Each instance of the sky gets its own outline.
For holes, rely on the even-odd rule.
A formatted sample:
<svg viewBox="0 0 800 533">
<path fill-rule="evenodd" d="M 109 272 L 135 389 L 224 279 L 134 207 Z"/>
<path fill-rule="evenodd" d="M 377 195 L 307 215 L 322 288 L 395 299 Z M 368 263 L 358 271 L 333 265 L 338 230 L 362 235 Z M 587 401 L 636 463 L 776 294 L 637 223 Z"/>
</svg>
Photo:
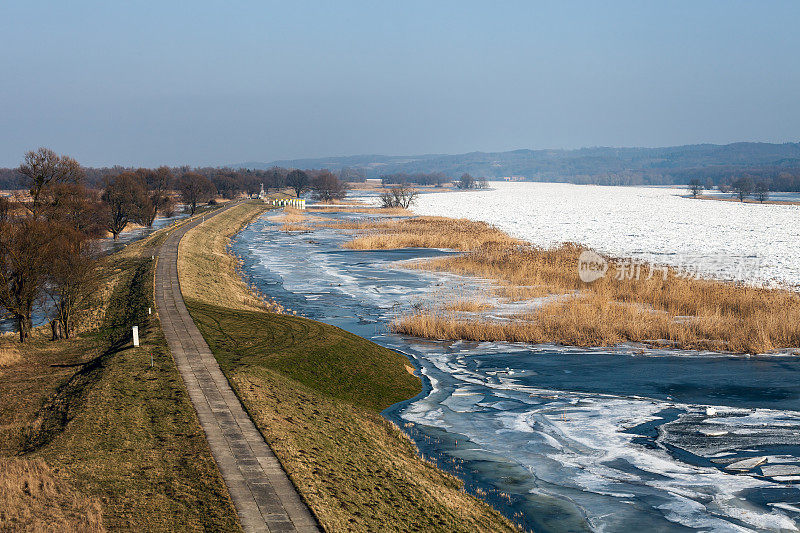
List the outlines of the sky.
<svg viewBox="0 0 800 533">
<path fill-rule="evenodd" d="M 26 151 L 42 146 L 73 156 L 86 166 L 220 165 L 291 158 L 362 154 L 392 155 L 596 146 L 658 146 L 745 141 L 788 142 L 800 141 L 800 31 L 800 1 L 551 1 L 280 1 L 65 1 L 4 0 L 0 4 L 0 166 L 17 166 Z"/>
</svg>

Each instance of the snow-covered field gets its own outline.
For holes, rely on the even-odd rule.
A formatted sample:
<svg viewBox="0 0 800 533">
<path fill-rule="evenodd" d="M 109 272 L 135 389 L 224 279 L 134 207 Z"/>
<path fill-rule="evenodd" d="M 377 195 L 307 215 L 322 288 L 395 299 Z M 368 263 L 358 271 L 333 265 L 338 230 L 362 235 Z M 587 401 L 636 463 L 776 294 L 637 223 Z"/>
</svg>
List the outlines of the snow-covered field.
<svg viewBox="0 0 800 533">
<path fill-rule="evenodd" d="M 620 187 L 541 183 L 519 183 L 491 182 L 491 190 L 422 194 L 413 210 L 418 214 L 468 218 L 489 222 L 516 236 L 538 245 L 549 245 L 570 241 L 577 242 L 614 256 L 638 258 L 647 261 L 675 266 L 705 275 L 757 283 L 775 283 L 800 285 L 800 206 L 745 204 L 683 198 L 685 189 L 653 187 Z"/>
</svg>

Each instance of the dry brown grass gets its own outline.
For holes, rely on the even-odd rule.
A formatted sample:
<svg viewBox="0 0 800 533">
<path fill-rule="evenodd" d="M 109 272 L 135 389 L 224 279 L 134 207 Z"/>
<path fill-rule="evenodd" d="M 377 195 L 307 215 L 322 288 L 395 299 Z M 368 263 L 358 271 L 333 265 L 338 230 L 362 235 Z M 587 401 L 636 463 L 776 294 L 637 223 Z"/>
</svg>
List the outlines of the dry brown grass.
<svg viewBox="0 0 800 533">
<path fill-rule="evenodd" d="M 458 299 L 445 303 L 442 308 L 448 311 L 475 312 L 491 309 L 495 306 L 485 301 L 474 299 L 476 300 L 466 299 Z"/>
<path fill-rule="evenodd" d="M 321 222 L 327 221 L 327 219 L 309 214 L 307 210 L 303 210 L 290 207 L 283 207 L 283 214 L 271 218 L 272 221 L 282 223 L 298 223 Z"/>
<path fill-rule="evenodd" d="M 303 224 L 283 224 L 280 228 L 281 231 L 289 233 L 290 232 L 309 232 L 315 229 L 311 226 Z"/>
<path fill-rule="evenodd" d="M 516 285 L 505 282 L 500 282 L 497 287 L 492 288 L 491 293 L 495 296 L 509 302 L 518 302 L 525 301 L 546 296 L 550 294 L 546 287 L 542 286 L 532 286 Z M 421 264 L 420 269 L 426 266 Z"/>
<path fill-rule="evenodd" d="M 43 532 L 57 531 L 74 532 L 105 532 L 102 519 L 100 499 L 88 497 L 78 492 L 69 483 L 59 478 L 43 461 L 0 457 L 0 531 L 20 531 Z"/>
<path fill-rule="evenodd" d="M 386 249 L 415 247 L 436 248 L 444 248 L 467 251 L 489 244 L 511 246 L 522 244 L 519 240 L 511 237 L 489 224 L 463 219 L 452 219 L 441 217 L 416 217 L 406 219 L 369 222 L 362 223 L 357 227 L 346 228 L 359 230 L 363 233 L 344 245 L 345 247 L 355 249 Z"/>
<path fill-rule="evenodd" d="M 777 205 L 800 205 L 800 202 L 789 200 L 765 200 L 763 203 L 754 198 L 745 198 L 743 202 L 737 198 L 733 197 L 719 197 L 711 195 L 699 195 L 696 197 L 687 196 L 687 198 L 703 200 L 723 201 L 730 202 Z"/>
<path fill-rule="evenodd" d="M 679 324 L 664 314 L 609 300 L 595 295 L 586 294 L 571 298 L 566 298 L 552 303 L 532 313 L 519 316 L 507 321 L 480 319 L 468 319 L 454 313 L 438 312 L 427 310 L 399 317 L 393 324 L 393 329 L 400 333 L 431 338 L 452 338 L 482 341 L 496 341 L 536 343 L 555 342 L 576 346 L 593 346 L 614 344 L 625 341 L 638 341 L 671 344 L 668 338 L 681 338 Z"/>
<path fill-rule="evenodd" d="M 236 258 L 227 253 L 230 237 L 254 220 L 269 208 L 262 202 L 248 202 L 231 208 L 187 232 L 181 241 L 178 258 L 178 268 L 181 281 L 181 292 L 185 298 L 212 302 L 232 309 L 283 311 L 278 305 L 254 293 L 254 288 L 248 286 L 239 275 L 240 266 Z M 208 275 L 211 271 L 216 274 Z"/>
<path fill-rule="evenodd" d="M 18 347 L 11 345 L 6 344 L 2 344 L 0 347 L 0 368 L 12 366 L 17 363 L 21 360 L 21 354 Z"/>
<path fill-rule="evenodd" d="M 286 232 L 294 232 L 313 231 L 313 224 L 320 222 L 325 222 L 327 219 L 309 214 L 307 211 L 284 206 L 284 214 L 276 216 L 271 219 L 274 222 L 281 223 L 280 230 Z"/>
<path fill-rule="evenodd" d="M 316 212 L 332 213 L 341 212 L 371 214 L 378 214 L 390 216 L 409 216 L 412 214 L 409 210 L 401 208 L 392 208 L 370 207 L 366 206 L 362 208 L 360 207 L 357 208 L 344 206 L 332 206 L 326 207 L 320 206 L 311 205 L 307 206 L 307 211 Z"/>
</svg>

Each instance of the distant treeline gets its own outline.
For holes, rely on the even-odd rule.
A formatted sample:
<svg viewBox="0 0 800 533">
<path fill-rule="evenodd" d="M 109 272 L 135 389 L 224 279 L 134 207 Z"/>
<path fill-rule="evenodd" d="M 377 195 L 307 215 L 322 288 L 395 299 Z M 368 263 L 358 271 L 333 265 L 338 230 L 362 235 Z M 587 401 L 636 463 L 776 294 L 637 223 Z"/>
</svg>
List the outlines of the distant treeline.
<svg viewBox="0 0 800 533">
<path fill-rule="evenodd" d="M 419 173 L 397 173 L 381 175 L 380 179 L 383 185 L 394 184 L 404 184 L 402 185 L 412 184 L 426 186 L 434 186 L 439 187 L 452 180 L 442 172 L 428 173 Z"/>
<path fill-rule="evenodd" d="M 186 166 L 159 168 L 168 170 L 171 176 L 179 177 L 191 173 L 202 176 L 210 181 L 216 194 L 228 200 L 244 194 L 251 195 L 258 193 L 263 185 L 265 190 L 274 190 L 293 186 L 287 182 L 290 170 L 285 168 L 275 167 L 263 170 L 220 167 L 203 167 L 197 168 Z M 145 174 L 153 169 L 117 166 L 100 168 L 82 167 L 84 186 L 98 190 L 103 189 L 109 180 L 126 173 Z M 18 168 L 0 168 L 0 190 L 27 188 L 26 181 Z M 404 183 L 434 184 L 449 180 L 443 175 L 420 175 L 408 176 Z M 332 174 L 342 181 L 357 182 L 365 181 L 365 174 L 351 169 L 344 169 Z M 313 169 L 304 171 L 310 184 L 314 179 L 323 174 L 328 174 L 326 169 Z M 177 182 L 170 182 L 171 187 Z"/>
<path fill-rule="evenodd" d="M 725 188 L 730 187 L 738 180 L 742 178 L 749 178 L 756 182 L 764 182 L 771 191 L 784 192 L 800 192 L 800 169 L 789 170 L 782 168 L 771 167 L 753 168 L 739 168 L 723 167 L 719 168 L 694 169 L 683 171 L 677 178 L 677 183 L 690 183 L 693 179 L 697 179 L 704 183 L 709 183 L 715 186 Z"/>
<path fill-rule="evenodd" d="M 204 176 L 213 184 L 218 194 L 225 198 L 232 198 L 244 193 L 253 194 L 259 192 L 262 182 L 265 188 L 278 188 L 284 186 L 288 170 L 280 168 L 272 168 L 265 170 L 231 169 L 227 168 L 194 168 L 187 166 L 169 168 L 170 173 L 175 176 L 181 176 L 190 172 Z M 84 183 L 87 187 L 95 189 L 102 189 L 106 180 L 127 172 L 142 172 L 147 169 L 129 167 L 115 166 L 100 168 L 83 167 Z M 18 169 L 0 168 L 0 189 L 15 189 L 23 186 L 23 178 Z"/>
<path fill-rule="evenodd" d="M 248 163 L 231 167 L 174 167 L 169 170 L 177 177 L 191 170 L 209 179 L 221 196 L 232 197 L 240 193 L 254 194 L 263 182 L 265 188 L 274 189 L 282 186 L 290 169 L 327 169 L 339 179 L 348 182 L 362 182 L 368 177 L 379 178 L 388 183 L 437 186 L 449 182 L 457 182 L 463 174 L 490 179 L 513 177 L 523 180 L 612 185 L 685 185 L 696 179 L 705 184 L 724 187 L 743 177 L 768 184 L 772 191 L 800 192 L 800 143 L 771 144 L 765 143 L 736 143 L 728 145 L 695 145 L 661 148 L 586 148 L 578 150 L 518 150 L 507 152 L 475 152 L 458 155 L 384 156 L 375 155 L 281 161 L 270 163 Z M 116 166 L 108 168 L 85 168 L 87 187 L 100 188 L 105 178 L 136 169 Z M 15 188 L 19 181 L 17 169 L 0 169 L 0 189 Z M 323 170 L 306 170 L 311 179 Z"/>
<path fill-rule="evenodd" d="M 516 150 L 504 152 L 473 152 L 455 155 L 432 154 L 408 156 L 370 155 L 279 161 L 271 163 L 245 163 L 240 166 L 247 168 L 268 168 L 275 165 L 298 168 L 327 168 L 334 172 L 347 169 L 350 173 L 362 172 L 368 177 L 404 175 L 445 175 L 446 181 L 457 180 L 464 174 L 492 179 L 511 177 L 523 180 L 613 185 L 685 185 L 695 178 L 706 184 L 709 180 L 715 186 L 728 184 L 746 176 L 757 182 L 768 182 L 773 191 L 797 191 L 800 174 L 800 143 L 735 143 L 726 145 L 703 144 L 657 148 L 619 148 L 599 147 L 574 150 Z"/>
<path fill-rule="evenodd" d="M 637 171 L 630 171 L 601 174 L 581 175 L 575 175 L 567 177 L 541 177 L 527 178 L 526 181 L 535 181 L 558 182 L 585 184 L 630 186 L 653 185 L 686 185 L 697 179 L 708 188 L 717 187 L 730 188 L 734 182 L 742 178 L 750 178 L 755 182 L 762 182 L 767 184 L 769 190 L 780 192 L 800 192 L 800 169 L 789 170 L 771 167 L 763 168 L 716 167 L 697 169 L 687 169 L 667 174 Z"/>
</svg>

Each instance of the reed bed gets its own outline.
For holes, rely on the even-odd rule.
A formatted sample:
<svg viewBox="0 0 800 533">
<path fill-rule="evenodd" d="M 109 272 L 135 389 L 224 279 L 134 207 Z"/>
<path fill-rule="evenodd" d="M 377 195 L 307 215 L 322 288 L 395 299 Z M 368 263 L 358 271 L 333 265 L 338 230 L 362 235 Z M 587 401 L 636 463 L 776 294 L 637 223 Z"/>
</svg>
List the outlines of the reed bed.
<svg viewBox="0 0 800 533">
<path fill-rule="evenodd" d="M 396 220 L 387 220 L 370 223 L 363 223 L 358 227 L 352 227 L 348 229 L 359 229 L 363 233 L 344 246 L 353 249 L 385 249 L 419 247 L 430 248 L 444 248 L 465 251 L 473 250 L 486 244 L 511 246 L 523 243 L 488 224 L 464 219 L 451 219 L 443 217 L 415 217 Z"/>
<path fill-rule="evenodd" d="M 306 210 L 298 209 L 288 206 L 283 208 L 284 213 L 271 218 L 271 221 L 283 223 L 300 223 L 319 222 L 326 221 L 327 219 L 309 214 Z"/>
<path fill-rule="evenodd" d="M 313 223 L 322 222 L 326 220 L 325 218 L 312 215 L 303 210 L 290 207 L 284 207 L 284 213 L 280 215 L 273 217 L 271 221 L 282 224 L 279 229 L 284 232 L 301 232 L 314 231 Z"/>
<path fill-rule="evenodd" d="M 630 341 L 673 346 L 678 348 L 723 350 L 740 353 L 759 353 L 800 347 L 800 294 L 793 291 L 761 288 L 714 280 L 687 278 L 672 269 L 651 270 L 643 265 L 637 273 L 628 266 L 627 270 L 618 268 L 619 264 L 631 265 L 628 261 L 606 257 L 610 268 L 605 276 L 591 283 L 583 282 L 579 276 L 578 258 L 585 248 L 573 242 L 550 248 L 536 247 L 513 238 L 490 225 L 479 222 L 433 217 L 419 217 L 405 220 L 379 222 L 345 246 L 352 248 L 376 248 L 428 247 L 461 250 L 466 253 L 413 263 L 412 267 L 478 277 L 499 282 L 493 292 L 514 301 L 550 295 L 576 295 L 547 302 L 535 311 L 508 322 L 460 317 L 450 309 L 432 306 L 398 318 L 393 325 L 394 331 L 426 337 L 479 340 L 483 341 L 500 340 L 532 342 L 551 342 L 582 346 L 601 346 Z"/>
<path fill-rule="evenodd" d="M 391 208 L 375 207 L 364 204 L 364 207 L 349 207 L 345 205 L 339 206 L 327 206 L 329 207 L 315 206 L 314 204 L 307 206 L 306 210 L 311 212 L 328 213 L 334 213 L 343 212 L 352 213 L 375 214 L 394 216 L 409 216 L 412 214 L 409 210 L 402 208 Z"/>
<path fill-rule="evenodd" d="M 442 308 L 448 311 L 477 312 L 492 309 L 494 306 L 488 302 L 476 299 L 472 300 L 468 299 L 459 299 L 446 303 Z"/>
</svg>

